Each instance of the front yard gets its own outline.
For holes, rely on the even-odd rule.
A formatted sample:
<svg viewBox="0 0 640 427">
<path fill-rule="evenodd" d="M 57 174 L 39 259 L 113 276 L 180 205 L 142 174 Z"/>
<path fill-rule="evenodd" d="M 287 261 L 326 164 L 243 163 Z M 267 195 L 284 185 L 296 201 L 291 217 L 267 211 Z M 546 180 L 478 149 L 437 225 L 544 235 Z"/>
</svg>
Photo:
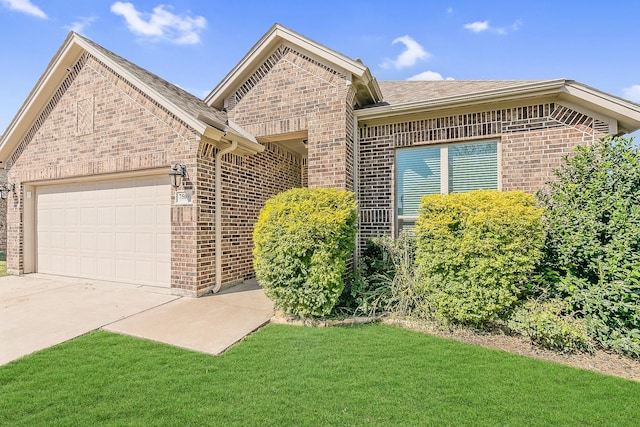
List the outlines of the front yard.
<svg viewBox="0 0 640 427">
<path fill-rule="evenodd" d="M 640 415 L 640 383 L 580 370 L 383 325 L 334 328 L 310 328 L 287 325 L 269 325 L 218 357 L 197 353 L 99 331 L 0 367 L 0 425 L 237 425 L 241 426 L 326 425 L 529 425 L 621 425 L 635 425 Z"/>
<path fill-rule="evenodd" d="M 1 251 L 0 252 L 0 277 L 3 276 L 7 275 L 6 255 L 6 253 Z"/>
</svg>

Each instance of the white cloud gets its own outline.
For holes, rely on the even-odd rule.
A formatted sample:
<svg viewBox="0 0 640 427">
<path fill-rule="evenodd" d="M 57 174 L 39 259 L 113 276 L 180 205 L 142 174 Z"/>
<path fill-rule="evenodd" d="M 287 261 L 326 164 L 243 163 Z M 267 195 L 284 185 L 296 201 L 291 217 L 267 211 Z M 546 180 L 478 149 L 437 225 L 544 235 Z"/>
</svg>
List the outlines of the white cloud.
<svg viewBox="0 0 640 427">
<path fill-rule="evenodd" d="M 393 60 L 388 58 L 380 65 L 384 68 L 394 68 L 399 69 L 412 66 L 419 60 L 427 60 L 431 55 L 418 43 L 411 37 L 407 35 L 394 39 L 392 44 L 402 43 L 405 47 L 405 50 L 399 54 L 397 58 Z"/>
<path fill-rule="evenodd" d="M 446 13 L 450 15 L 451 14 L 453 14 L 453 10 L 454 11 L 452 7 L 448 7 L 446 10 Z"/>
<path fill-rule="evenodd" d="M 468 30 L 477 33 L 488 31 L 493 32 L 500 35 L 505 35 L 517 31 L 521 28 L 522 24 L 522 20 L 518 19 L 514 23 L 507 27 L 493 27 L 490 25 L 488 20 L 482 21 L 478 21 L 466 24 L 463 27 Z"/>
<path fill-rule="evenodd" d="M 488 30 L 489 28 L 489 22 L 485 20 L 486 21 L 481 21 L 483 22 L 478 21 L 464 25 L 464 28 L 476 33 Z"/>
<path fill-rule="evenodd" d="M 206 19 L 200 15 L 195 17 L 176 15 L 170 11 L 171 6 L 161 5 L 155 7 L 152 13 L 147 13 L 139 12 L 132 3 L 126 2 L 114 2 L 111 7 L 112 13 L 123 16 L 127 23 L 129 29 L 134 33 L 141 36 L 147 37 L 153 40 L 167 40 L 176 44 L 197 44 L 201 41 L 199 33 L 206 27 L 207 23 Z"/>
<path fill-rule="evenodd" d="M 640 103 L 640 84 L 637 84 L 623 89 L 623 96 L 628 99 L 634 102 Z"/>
<path fill-rule="evenodd" d="M 440 73 L 428 70 L 415 75 L 406 79 L 412 81 L 430 81 L 451 80 L 455 80 L 451 77 L 447 77 L 446 80 Z"/>
<path fill-rule="evenodd" d="M 70 31 L 73 31 L 80 34 L 83 34 L 86 28 L 87 28 L 98 18 L 94 17 L 78 17 L 77 20 L 66 26 L 64 28 Z"/>
<path fill-rule="evenodd" d="M 21 12 L 41 18 L 46 20 L 47 16 L 37 5 L 32 4 L 30 0 L 0 0 L 0 3 L 5 7 L 11 10 Z"/>
</svg>

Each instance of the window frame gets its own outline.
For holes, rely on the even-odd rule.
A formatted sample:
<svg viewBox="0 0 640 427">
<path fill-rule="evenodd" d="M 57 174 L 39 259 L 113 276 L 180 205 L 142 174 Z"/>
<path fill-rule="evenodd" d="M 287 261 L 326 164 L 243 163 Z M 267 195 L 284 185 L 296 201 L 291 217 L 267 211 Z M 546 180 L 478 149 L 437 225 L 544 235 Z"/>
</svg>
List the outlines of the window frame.
<svg viewBox="0 0 640 427">
<path fill-rule="evenodd" d="M 411 215 L 398 215 L 399 180 L 398 177 L 398 152 L 405 151 L 428 148 L 440 148 L 440 194 L 449 194 L 449 147 L 474 144 L 491 143 L 496 143 L 496 166 L 497 190 L 502 192 L 502 161 L 501 138 L 490 138 L 488 139 L 483 139 L 463 141 L 458 141 L 449 143 L 429 144 L 416 145 L 394 148 L 393 178 L 394 182 L 393 189 L 394 193 L 392 202 L 394 219 L 393 223 L 394 233 L 396 237 L 401 229 L 400 224 L 401 221 L 415 222 L 419 214 Z"/>
</svg>

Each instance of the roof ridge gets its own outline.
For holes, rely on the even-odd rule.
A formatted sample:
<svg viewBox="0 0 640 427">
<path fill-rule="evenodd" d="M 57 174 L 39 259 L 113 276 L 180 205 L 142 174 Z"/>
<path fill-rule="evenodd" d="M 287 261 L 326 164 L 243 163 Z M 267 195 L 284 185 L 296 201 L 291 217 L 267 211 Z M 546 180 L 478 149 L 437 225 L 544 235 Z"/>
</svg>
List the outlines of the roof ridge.
<svg viewBox="0 0 640 427">
<path fill-rule="evenodd" d="M 143 83 L 149 86 L 159 94 L 196 119 L 201 113 L 213 114 L 216 120 L 225 123 L 227 118 L 225 113 L 212 106 L 207 105 L 204 100 L 148 70 L 132 62 L 104 47 L 96 42 L 74 32 L 74 35 L 107 57 L 126 70 L 131 73 Z"/>
</svg>

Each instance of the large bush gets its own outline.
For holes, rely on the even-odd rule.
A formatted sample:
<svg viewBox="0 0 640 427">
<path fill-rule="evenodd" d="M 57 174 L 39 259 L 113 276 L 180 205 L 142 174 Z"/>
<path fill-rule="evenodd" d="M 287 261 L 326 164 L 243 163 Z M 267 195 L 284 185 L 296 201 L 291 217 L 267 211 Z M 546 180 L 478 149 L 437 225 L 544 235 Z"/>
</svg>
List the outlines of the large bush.
<svg viewBox="0 0 640 427">
<path fill-rule="evenodd" d="M 427 293 L 428 308 L 441 320 L 478 326 L 499 319 L 506 319 L 522 291 L 527 287 L 530 277 L 541 257 L 544 234 L 542 210 L 535 207 L 536 201 L 534 197 L 522 192 L 502 192 L 491 190 L 478 190 L 473 192 L 445 195 L 436 194 L 423 197 L 416 226 L 417 242 L 417 254 L 416 259 L 422 283 Z"/>
<path fill-rule="evenodd" d="M 591 336 L 606 348 L 610 347 L 640 356 L 640 150 L 625 138 L 607 138 L 589 147 L 580 147 L 556 173 L 557 181 L 550 184 L 549 190 L 539 195 L 547 210 L 546 215 L 549 227 L 547 243 L 547 266 L 555 272 L 556 280 L 549 290 L 568 300 L 576 311 L 584 316 Z"/>
<path fill-rule="evenodd" d="M 288 314 L 304 317 L 326 315 L 331 311 L 344 287 L 343 277 L 347 261 L 354 250 L 356 230 L 356 203 L 351 192 L 325 188 L 309 189 L 300 188 L 284 192 L 268 200 L 259 217 L 254 229 L 254 265 L 257 277 L 267 296 L 273 300 L 277 308 Z"/>
</svg>

